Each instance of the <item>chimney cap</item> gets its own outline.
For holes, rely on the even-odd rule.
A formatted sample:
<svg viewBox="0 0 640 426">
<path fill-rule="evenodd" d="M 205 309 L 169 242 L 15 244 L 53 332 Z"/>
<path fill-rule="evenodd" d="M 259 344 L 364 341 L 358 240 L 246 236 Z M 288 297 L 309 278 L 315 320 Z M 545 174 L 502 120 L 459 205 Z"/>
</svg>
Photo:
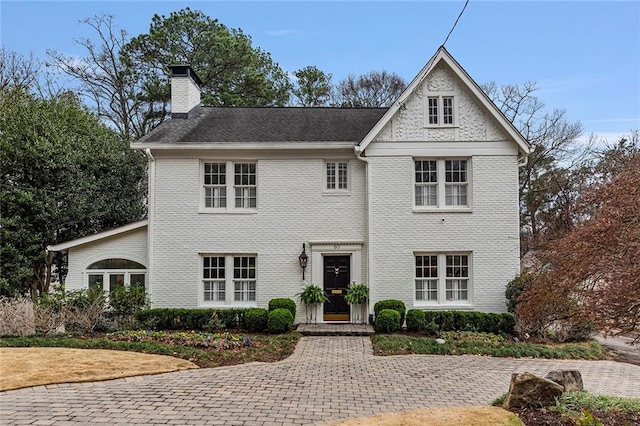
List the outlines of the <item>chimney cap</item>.
<svg viewBox="0 0 640 426">
<path fill-rule="evenodd" d="M 175 64 L 169 66 L 171 73 L 171 77 L 190 77 L 201 87 L 203 83 L 196 73 L 189 64 Z"/>
</svg>

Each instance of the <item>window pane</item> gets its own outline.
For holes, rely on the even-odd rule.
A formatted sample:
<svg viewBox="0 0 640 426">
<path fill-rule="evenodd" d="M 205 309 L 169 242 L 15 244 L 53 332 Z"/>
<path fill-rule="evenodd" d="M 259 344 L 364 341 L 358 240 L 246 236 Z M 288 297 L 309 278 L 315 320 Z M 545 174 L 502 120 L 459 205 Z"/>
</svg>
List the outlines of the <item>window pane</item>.
<svg viewBox="0 0 640 426">
<path fill-rule="evenodd" d="M 335 163 L 328 163 L 326 164 L 327 170 L 326 168 L 327 178 L 327 189 L 335 189 L 336 185 L 336 174 Z"/>
<path fill-rule="evenodd" d="M 215 280 L 211 281 L 204 281 L 204 301 L 210 301 L 214 302 L 219 301 L 225 301 L 226 294 L 225 291 L 225 281 L 221 280 Z"/>
<path fill-rule="evenodd" d="M 256 187 L 256 163 L 238 163 L 234 165 L 235 177 L 234 176 L 235 187 L 235 207 L 240 208 L 255 208 L 257 204 L 256 199 L 257 190 Z"/>
<path fill-rule="evenodd" d="M 103 289 L 103 274 L 89 274 L 88 279 L 88 285 L 89 289 L 96 287 Z"/>
<path fill-rule="evenodd" d="M 451 206 L 467 206 L 467 184 L 462 184 L 460 185 L 446 185 L 445 190 L 445 201 L 446 205 Z"/>
<path fill-rule="evenodd" d="M 453 98 L 451 97 L 445 97 L 442 99 L 443 103 L 443 124 L 453 124 Z"/>
<path fill-rule="evenodd" d="M 428 116 L 429 124 L 438 124 L 438 98 L 434 97 L 432 98 L 428 98 Z"/>
<path fill-rule="evenodd" d="M 116 290 L 116 288 L 120 287 L 124 287 L 124 274 L 109 274 L 109 291 L 112 292 Z"/>
<path fill-rule="evenodd" d="M 338 166 L 338 189 L 347 189 L 347 163 L 339 163 Z"/>
<path fill-rule="evenodd" d="M 130 277 L 130 287 L 140 287 L 144 289 L 145 287 L 145 274 L 131 274 Z"/>
<path fill-rule="evenodd" d="M 93 263 L 86 269 L 146 269 L 144 265 L 138 263 L 130 260 L 124 259 L 115 258 L 111 259 L 106 259 Z"/>
</svg>

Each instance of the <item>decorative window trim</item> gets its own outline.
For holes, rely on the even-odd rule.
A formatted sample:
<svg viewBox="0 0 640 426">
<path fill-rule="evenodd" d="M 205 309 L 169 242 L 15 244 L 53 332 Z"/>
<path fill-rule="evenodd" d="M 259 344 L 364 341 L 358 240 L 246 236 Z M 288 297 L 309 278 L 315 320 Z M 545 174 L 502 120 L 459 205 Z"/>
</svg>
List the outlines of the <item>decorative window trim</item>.
<svg viewBox="0 0 640 426">
<path fill-rule="evenodd" d="M 472 252 L 414 252 L 414 306 L 443 307 L 449 308 L 456 307 L 469 308 L 473 306 L 473 285 Z M 461 299 L 464 295 L 467 299 Z"/>
<path fill-rule="evenodd" d="M 131 286 L 132 276 L 139 275 L 143 276 L 145 290 L 148 285 L 147 270 L 143 264 L 133 260 L 124 258 L 115 257 L 113 258 L 101 258 L 89 264 L 84 271 L 84 282 L 88 290 L 98 282 L 102 284 L 103 291 L 108 292 L 113 291 L 118 284 L 127 288 Z M 115 282 L 116 286 L 111 289 L 111 278 L 121 276 L 121 282 Z M 99 280 L 96 280 L 96 277 L 103 277 Z"/>
<path fill-rule="evenodd" d="M 351 166 L 349 160 L 325 160 L 323 163 L 323 195 L 350 195 L 351 189 Z"/>
<path fill-rule="evenodd" d="M 222 253 L 200 253 L 199 261 L 198 307 L 257 307 L 258 285 L 257 273 L 258 269 L 257 255 L 253 253 L 248 254 L 244 253 L 226 254 Z M 222 258 L 224 266 L 219 267 Z M 216 263 L 210 260 L 216 258 Z M 220 300 L 223 294 L 225 299 Z M 246 259 L 245 263 L 242 259 Z"/>
<path fill-rule="evenodd" d="M 200 213 L 256 213 L 258 205 L 258 162 L 247 160 L 230 161 L 226 160 L 201 160 L 200 165 L 200 176 L 199 180 L 200 192 Z M 250 170 L 238 173 L 237 166 L 249 165 Z M 219 171 L 220 166 L 224 166 L 224 174 L 217 172 L 212 167 L 217 166 Z M 238 207 L 238 203 L 243 205 Z M 240 176 L 240 180 L 236 179 Z"/>
<path fill-rule="evenodd" d="M 424 106 L 424 128 L 448 128 L 459 127 L 458 120 L 458 108 L 456 96 L 453 92 L 432 92 L 425 95 Z M 444 105 L 448 103 L 449 101 L 451 105 Z M 434 117 L 434 107 L 436 109 Z"/>
<path fill-rule="evenodd" d="M 472 187 L 472 158 L 463 158 L 449 157 L 447 158 L 414 158 L 413 206 L 414 212 L 431 212 L 436 211 L 440 212 L 444 211 L 459 212 L 471 212 L 472 206 L 472 196 L 473 192 Z M 450 195 L 453 191 L 450 188 L 461 188 L 462 186 L 465 190 L 466 204 L 452 204 L 448 199 L 447 190 Z M 462 162 L 461 161 L 465 162 L 465 169 L 461 171 L 459 169 L 447 170 L 448 163 Z M 467 181 L 459 182 L 452 178 L 457 174 L 459 176 L 463 171 Z M 424 200 L 426 196 L 431 202 L 429 205 L 422 205 L 417 202 L 419 198 Z M 418 190 L 422 191 L 421 197 L 418 196 Z M 436 167 L 435 173 L 433 169 L 434 162 Z M 434 183 L 433 181 L 434 176 L 436 178 Z M 435 187 L 435 197 L 433 193 Z"/>
</svg>

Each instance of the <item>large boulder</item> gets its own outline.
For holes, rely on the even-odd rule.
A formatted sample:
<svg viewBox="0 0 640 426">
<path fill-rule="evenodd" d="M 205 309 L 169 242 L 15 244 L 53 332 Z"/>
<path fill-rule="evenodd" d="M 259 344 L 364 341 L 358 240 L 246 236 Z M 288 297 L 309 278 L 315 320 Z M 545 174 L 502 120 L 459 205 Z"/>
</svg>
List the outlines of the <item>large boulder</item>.
<svg viewBox="0 0 640 426">
<path fill-rule="evenodd" d="M 547 374 L 546 378 L 559 384 L 564 387 L 564 392 L 576 391 L 580 391 L 584 390 L 582 378 L 580 372 L 576 370 L 554 370 Z"/>
<path fill-rule="evenodd" d="M 540 377 L 528 372 L 523 373 L 516 373 L 512 375 L 509 391 L 503 404 L 503 408 L 508 410 L 526 407 L 536 407 L 553 405 L 556 398 L 562 394 L 564 390 L 563 386 L 553 381 Z"/>
</svg>

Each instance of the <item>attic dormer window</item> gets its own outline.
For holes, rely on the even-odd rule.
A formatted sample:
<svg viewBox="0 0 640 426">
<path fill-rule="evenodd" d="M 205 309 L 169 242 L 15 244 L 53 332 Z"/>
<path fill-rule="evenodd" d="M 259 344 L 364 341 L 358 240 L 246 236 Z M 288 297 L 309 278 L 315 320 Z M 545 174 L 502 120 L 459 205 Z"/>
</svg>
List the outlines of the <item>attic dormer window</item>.
<svg viewBox="0 0 640 426">
<path fill-rule="evenodd" d="M 452 126 L 455 124 L 454 111 L 454 97 L 451 95 L 439 95 L 435 96 L 429 96 L 427 99 L 427 122 L 428 126 Z"/>
</svg>

